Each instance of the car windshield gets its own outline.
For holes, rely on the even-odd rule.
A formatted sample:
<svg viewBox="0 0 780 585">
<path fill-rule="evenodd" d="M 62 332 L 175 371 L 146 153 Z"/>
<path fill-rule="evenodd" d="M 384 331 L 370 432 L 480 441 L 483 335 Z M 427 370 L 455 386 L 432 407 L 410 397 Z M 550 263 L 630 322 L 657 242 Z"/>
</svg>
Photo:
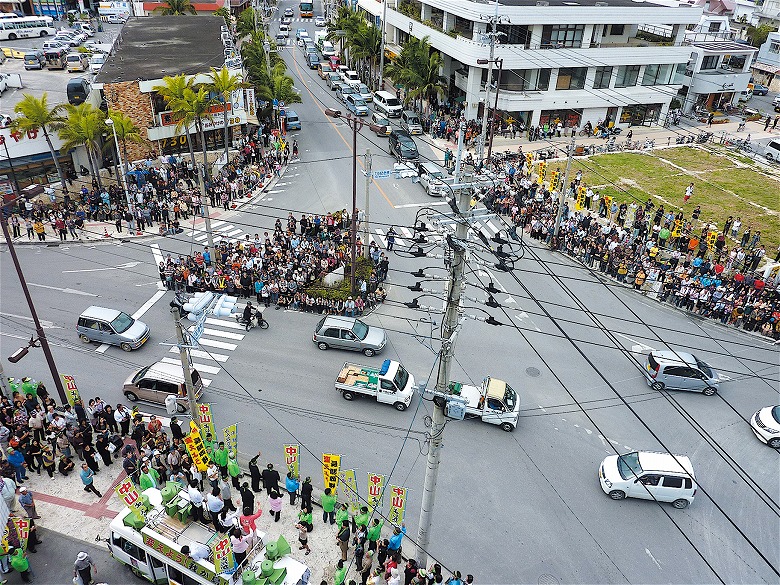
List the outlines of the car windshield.
<svg viewBox="0 0 780 585">
<path fill-rule="evenodd" d="M 776 406 L 772 408 L 771 412 L 772 416 L 776 423 L 780 424 L 780 406 Z"/>
<path fill-rule="evenodd" d="M 508 412 L 514 412 L 517 402 L 517 396 L 514 390 L 507 384 L 505 392 L 504 401 Z"/>
<path fill-rule="evenodd" d="M 133 378 L 133 383 L 135 383 L 139 380 L 142 379 L 151 367 L 152 366 L 148 366 L 144 368 L 138 371 L 138 372 Z"/>
<path fill-rule="evenodd" d="M 406 137 L 399 137 L 399 143 L 403 149 L 411 150 L 412 151 L 416 150 L 416 146 L 413 140 Z"/>
<path fill-rule="evenodd" d="M 712 378 L 713 374 L 712 370 L 709 365 L 702 361 L 697 358 L 696 357 L 696 361 L 697 365 L 702 372 L 708 377 L 706 378 Z"/>
<path fill-rule="evenodd" d="M 111 323 L 112 328 L 118 333 L 122 333 L 128 330 L 132 326 L 134 322 L 133 318 L 125 313 L 121 312 Z"/>
<path fill-rule="evenodd" d="M 358 98 L 354 99 L 353 98 L 353 102 L 356 107 L 365 107 L 366 105 L 365 101 L 361 99 L 356 99 Z"/>
<path fill-rule="evenodd" d="M 365 323 L 359 320 L 355 320 L 352 330 L 356 337 L 362 341 L 366 338 L 369 328 Z"/>
<path fill-rule="evenodd" d="M 619 455 L 617 463 L 619 472 L 622 478 L 626 480 L 639 476 L 643 471 L 638 460 L 638 452 L 633 452 L 623 455 Z"/>
<path fill-rule="evenodd" d="M 385 119 L 387 118 L 378 117 L 374 120 L 376 124 L 382 126 L 390 126 L 389 120 Z"/>
<path fill-rule="evenodd" d="M 393 381 L 395 385 L 399 390 L 403 390 L 406 386 L 409 376 L 408 372 L 399 364 L 398 369 L 395 376 Z"/>
</svg>

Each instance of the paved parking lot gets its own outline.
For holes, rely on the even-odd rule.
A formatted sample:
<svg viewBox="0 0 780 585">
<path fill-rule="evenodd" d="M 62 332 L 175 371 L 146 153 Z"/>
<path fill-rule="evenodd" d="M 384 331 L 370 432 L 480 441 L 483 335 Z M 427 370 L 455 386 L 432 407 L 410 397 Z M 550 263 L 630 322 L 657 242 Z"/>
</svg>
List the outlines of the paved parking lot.
<svg viewBox="0 0 780 585">
<path fill-rule="evenodd" d="M 22 59 L 16 59 L 8 57 L 2 67 L 2 72 L 11 74 L 19 73 L 24 86 L 20 89 L 9 87 L 2 95 L 2 101 L 0 105 L 0 114 L 10 114 L 15 106 L 22 98 L 25 93 L 40 96 L 47 91 L 50 104 L 67 103 L 66 88 L 69 79 L 73 77 L 86 76 L 91 80 L 94 76 L 89 73 L 69 73 L 65 70 L 25 70 Z M 91 40 L 111 44 L 120 33 L 122 26 L 103 23 L 103 32 L 98 32 Z M 29 48 L 42 48 L 43 43 L 47 38 L 19 39 L 15 41 L 0 41 L 0 47 Z M 58 28 L 68 27 L 66 22 L 58 21 L 54 25 Z"/>
</svg>

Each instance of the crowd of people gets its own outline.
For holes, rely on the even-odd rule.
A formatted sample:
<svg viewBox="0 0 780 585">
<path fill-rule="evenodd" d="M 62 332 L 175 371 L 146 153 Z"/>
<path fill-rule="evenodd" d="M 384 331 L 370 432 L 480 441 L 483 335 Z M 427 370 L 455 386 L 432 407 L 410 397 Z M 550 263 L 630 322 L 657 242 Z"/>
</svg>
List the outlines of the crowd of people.
<svg viewBox="0 0 780 585">
<path fill-rule="evenodd" d="M 758 270 L 766 255 L 760 232 L 731 215 L 719 222 L 703 221 L 699 205 L 694 205 L 692 184 L 681 188 L 680 205 L 677 209 L 667 209 L 649 199 L 643 203 L 609 201 L 586 183 L 580 171 L 567 187 L 567 194 L 573 198 L 585 186 L 582 208 L 571 210 L 568 203 L 564 204 L 559 237 L 554 236 L 558 197 L 538 182 L 538 175 L 529 172 L 521 163 L 508 165 L 505 182 L 487 196 L 485 203 L 535 239 L 545 242 L 587 265 L 654 298 L 711 319 L 780 340 L 780 299 L 777 273 L 765 279 Z M 779 248 L 774 261 L 780 261 Z"/>
</svg>

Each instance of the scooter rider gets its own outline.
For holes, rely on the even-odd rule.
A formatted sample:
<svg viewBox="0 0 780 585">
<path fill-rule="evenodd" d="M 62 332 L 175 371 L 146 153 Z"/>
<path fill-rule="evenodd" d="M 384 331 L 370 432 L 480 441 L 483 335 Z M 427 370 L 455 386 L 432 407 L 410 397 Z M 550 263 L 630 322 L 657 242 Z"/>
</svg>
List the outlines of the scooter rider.
<svg viewBox="0 0 780 585">
<path fill-rule="evenodd" d="M 243 311 L 242 320 L 243 322 L 248 324 L 251 323 L 252 317 L 254 312 L 253 310 L 251 301 L 247 301 L 247 304 Z"/>
</svg>

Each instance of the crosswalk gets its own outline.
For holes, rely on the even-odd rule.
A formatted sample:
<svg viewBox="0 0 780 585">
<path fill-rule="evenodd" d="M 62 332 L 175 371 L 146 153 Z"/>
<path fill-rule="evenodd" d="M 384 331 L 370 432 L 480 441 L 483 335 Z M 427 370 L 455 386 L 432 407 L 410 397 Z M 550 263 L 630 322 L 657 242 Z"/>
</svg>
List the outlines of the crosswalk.
<svg viewBox="0 0 780 585">
<path fill-rule="evenodd" d="M 220 220 L 211 221 L 211 225 L 214 241 L 217 242 L 224 239 L 229 241 L 236 242 L 240 240 L 244 240 L 246 234 L 243 230 L 228 222 Z M 204 227 L 202 228 L 193 229 L 184 234 L 188 238 L 192 238 L 194 241 L 205 245 L 208 235 Z"/>
<path fill-rule="evenodd" d="M 312 17 L 286 17 L 287 20 L 292 23 L 295 22 L 311 23 L 315 19 Z M 272 20 L 275 22 L 282 22 L 283 17 L 278 18 Z"/>
<path fill-rule="evenodd" d="M 229 317 L 207 317 L 204 326 L 201 337 L 198 342 L 200 349 L 190 349 L 190 355 L 194 368 L 200 373 L 204 388 L 208 387 L 214 380 L 203 375 L 216 376 L 224 367 L 220 365 L 228 361 L 230 356 L 227 352 L 233 352 L 238 346 L 238 342 L 242 341 L 245 336 L 245 327 Z M 161 360 L 165 363 L 176 364 L 181 364 L 180 358 L 166 357 Z M 171 346 L 170 353 L 178 353 L 180 349 Z M 188 329 L 191 333 L 195 328 L 194 324 Z"/>
</svg>

